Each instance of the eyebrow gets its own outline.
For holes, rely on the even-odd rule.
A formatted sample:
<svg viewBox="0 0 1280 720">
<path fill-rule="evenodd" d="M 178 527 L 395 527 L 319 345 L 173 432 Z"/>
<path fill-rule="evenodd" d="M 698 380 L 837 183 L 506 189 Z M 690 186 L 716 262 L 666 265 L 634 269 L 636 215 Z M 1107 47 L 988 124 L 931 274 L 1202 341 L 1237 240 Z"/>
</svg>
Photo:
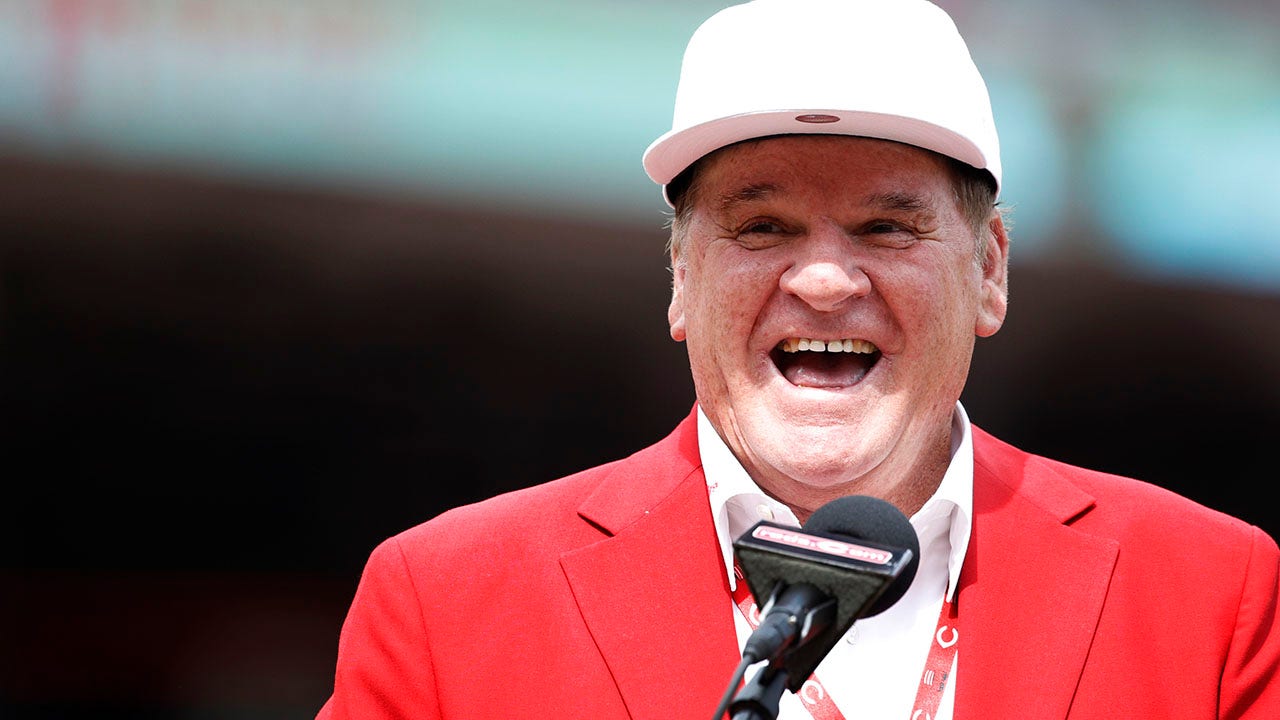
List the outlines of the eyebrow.
<svg viewBox="0 0 1280 720">
<path fill-rule="evenodd" d="M 892 192 L 876 193 L 864 197 L 864 205 L 898 211 L 915 213 L 924 212 L 934 212 L 925 197 L 912 193 L 891 191 Z"/>
<path fill-rule="evenodd" d="M 873 192 L 863 197 L 861 204 L 865 207 L 923 215 L 932 218 L 937 214 L 926 198 L 918 194 L 900 191 Z M 729 210 L 738 205 L 763 200 L 781 189 L 778 185 L 768 182 L 750 184 L 727 192 L 718 197 L 717 207 L 722 212 Z"/>
<path fill-rule="evenodd" d="M 776 184 L 765 182 L 748 185 L 725 193 L 719 197 L 716 205 L 721 212 L 732 209 L 736 205 L 762 200 L 780 189 Z"/>
<path fill-rule="evenodd" d="M 890 191 L 881 193 L 874 193 L 865 197 L 863 201 L 866 206 L 879 209 L 883 211 L 904 214 L 912 217 L 915 222 L 926 224 L 935 224 L 939 222 L 938 208 L 925 196 L 911 192 L 897 191 Z"/>
</svg>

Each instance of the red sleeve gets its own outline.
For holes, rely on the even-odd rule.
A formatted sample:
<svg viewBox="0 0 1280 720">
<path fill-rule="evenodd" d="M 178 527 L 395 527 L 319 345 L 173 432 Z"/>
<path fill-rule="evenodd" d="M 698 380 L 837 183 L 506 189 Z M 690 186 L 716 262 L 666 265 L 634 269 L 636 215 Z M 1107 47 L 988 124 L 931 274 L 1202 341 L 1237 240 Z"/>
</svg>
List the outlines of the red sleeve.
<svg viewBox="0 0 1280 720">
<path fill-rule="evenodd" d="M 318 713 L 317 720 L 433 720 L 441 717 L 436 697 L 432 663 L 421 604 L 403 553 L 395 538 L 382 542 L 372 553 L 363 573 L 353 601 L 341 631 L 333 694 Z"/>
<path fill-rule="evenodd" d="M 1249 565 L 1242 591 L 1235 628 L 1222 676 L 1220 717 L 1226 720 L 1273 720 L 1280 717 L 1280 624 L 1277 615 L 1277 597 L 1280 592 L 1280 555 L 1275 540 L 1255 527 Z"/>
</svg>

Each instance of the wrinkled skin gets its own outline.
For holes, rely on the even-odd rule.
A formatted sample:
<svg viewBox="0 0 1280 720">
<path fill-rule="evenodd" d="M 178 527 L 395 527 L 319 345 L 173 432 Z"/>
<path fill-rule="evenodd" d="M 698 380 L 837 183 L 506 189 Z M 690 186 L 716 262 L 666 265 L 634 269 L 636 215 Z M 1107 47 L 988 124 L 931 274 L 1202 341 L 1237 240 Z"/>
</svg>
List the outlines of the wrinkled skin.
<svg viewBox="0 0 1280 720">
<path fill-rule="evenodd" d="M 673 254 L 673 297 L 668 311 L 671 337 L 686 342 L 698 403 L 734 454 L 762 489 L 795 509 L 801 521 L 825 501 L 844 494 L 870 494 L 890 500 L 908 514 L 917 510 L 939 483 L 948 463 L 952 412 L 966 380 L 976 337 L 990 336 L 1000 328 L 1006 314 L 1008 242 L 998 212 L 981 229 L 988 234 L 985 254 L 975 258 L 975 233 L 961 212 L 946 163 L 936 155 L 905 144 L 844 136 L 799 135 L 770 138 L 731 146 L 705 159 L 699 169 L 680 250 Z M 829 361 L 814 354 L 799 362 L 775 349 L 787 338 L 850 339 L 873 342 L 879 353 Z"/>
</svg>

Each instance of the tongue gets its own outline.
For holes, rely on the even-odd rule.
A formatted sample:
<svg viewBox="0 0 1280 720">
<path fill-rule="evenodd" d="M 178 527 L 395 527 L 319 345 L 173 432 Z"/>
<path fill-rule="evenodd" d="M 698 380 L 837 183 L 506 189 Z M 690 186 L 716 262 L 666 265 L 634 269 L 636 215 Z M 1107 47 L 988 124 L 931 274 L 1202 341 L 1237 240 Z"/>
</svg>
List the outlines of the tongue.
<svg viewBox="0 0 1280 720">
<path fill-rule="evenodd" d="M 793 384 L 798 386 L 818 388 L 836 388 L 854 385 L 864 377 L 872 365 L 872 356 L 854 353 L 829 353 L 801 352 L 788 355 L 786 364 L 782 369 L 784 377 Z"/>
</svg>

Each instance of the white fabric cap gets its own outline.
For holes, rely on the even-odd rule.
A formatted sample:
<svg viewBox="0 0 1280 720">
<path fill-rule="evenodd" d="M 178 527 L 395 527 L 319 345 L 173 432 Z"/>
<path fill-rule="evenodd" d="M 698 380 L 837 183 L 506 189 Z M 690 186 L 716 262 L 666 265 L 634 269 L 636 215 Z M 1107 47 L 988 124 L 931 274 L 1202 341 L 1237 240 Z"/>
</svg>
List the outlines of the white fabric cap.
<svg viewBox="0 0 1280 720">
<path fill-rule="evenodd" d="M 935 151 L 991 173 L 999 189 L 1001 178 L 999 146 L 987 88 L 950 16 L 927 0 L 755 0 L 718 11 L 696 30 L 685 49 L 671 130 L 652 143 L 642 157 L 647 175 L 666 190 L 666 184 L 704 155 L 738 141 L 778 134 L 844 134 L 894 140 Z"/>
</svg>

